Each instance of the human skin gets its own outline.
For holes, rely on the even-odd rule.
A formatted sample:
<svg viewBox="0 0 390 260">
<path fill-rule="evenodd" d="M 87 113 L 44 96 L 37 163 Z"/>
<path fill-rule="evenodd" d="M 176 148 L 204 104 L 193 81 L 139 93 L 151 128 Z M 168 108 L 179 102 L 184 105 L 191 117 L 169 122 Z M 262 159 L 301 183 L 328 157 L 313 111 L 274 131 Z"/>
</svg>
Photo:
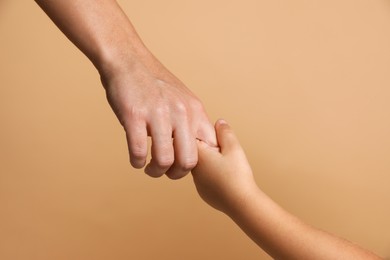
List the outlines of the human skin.
<svg viewBox="0 0 390 260">
<path fill-rule="evenodd" d="M 382 259 L 374 254 L 338 237 L 310 226 L 306 224 L 282 208 L 264 193 L 256 184 L 249 164 L 243 150 L 229 125 L 223 120 L 217 122 L 215 126 L 220 152 L 203 142 L 199 141 L 198 146 L 199 159 L 198 164 L 192 171 L 193 179 L 200 197 L 211 206 L 227 214 L 250 238 L 275 259 L 308 259 L 325 260 L 334 259 L 353 260 Z"/>
<path fill-rule="evenodd" d="M 214 128 L 208 118 L 203 106 L 199 99 L 177 78 L 162 65 L 152 54 L 142 42 L 131 23 L 116 1 L 112 0 L 35 0 L 39 5 L 62 31 L 91 61 L 97 69 L 106 92 L 107 99 L 118 119 L 125 129 L 131 165 L 136 168 L 141 168 L 145 166 L 148 152 L 147 145 L 147 137 L 151 135 L 152 141 L 151 153 L 152 158 L 145 168 L 145 172 L 152 177 L 159 177 L 164 174 L 173 179 L 178 179 L 186 175 L 197 163 L 198 157 L 196 139 L 201 140 L 212 146 L 217 146 Z"/>
</svg>

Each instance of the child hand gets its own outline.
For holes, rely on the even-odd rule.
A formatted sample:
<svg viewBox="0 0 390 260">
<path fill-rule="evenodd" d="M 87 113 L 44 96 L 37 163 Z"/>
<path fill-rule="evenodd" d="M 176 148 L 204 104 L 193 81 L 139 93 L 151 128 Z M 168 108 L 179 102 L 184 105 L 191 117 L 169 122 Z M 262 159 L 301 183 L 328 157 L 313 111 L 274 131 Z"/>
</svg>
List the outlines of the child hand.
<svg viewBox="0 0 390 260">
<path fill-rule="evenodd" d="M 200 141 L 198 143 L 198 165 L 191 171 L 198 193 L 206 203 L 228 215 L 249 237 L 275 259 L 370 259 L 375 260 L 382 259 L 373 254 L 347 241 L 315 228 L 304 223 L 294 216 L 283 209 L 257 187 L 252 172 L 245 155 L 234 133 L 226 122 L 219 120 L 215 126 L 220 152 Z"/>
<path fill-rule="evenodd" d="M 254 191 L 258 189 L 253 177 L 252 171 L 245 155 L 235 135 L 228 124 L 222 120 L 218 120 L 215 126 L 218 141 L 220 148 L 220 152 L 201 141 L 198 141 L 198 164 L 192 171 L 193 178 L 198 192 L 202 199 L 211 206 L 229 215 L 244 206 L 249 196 Z"/>
</svg>

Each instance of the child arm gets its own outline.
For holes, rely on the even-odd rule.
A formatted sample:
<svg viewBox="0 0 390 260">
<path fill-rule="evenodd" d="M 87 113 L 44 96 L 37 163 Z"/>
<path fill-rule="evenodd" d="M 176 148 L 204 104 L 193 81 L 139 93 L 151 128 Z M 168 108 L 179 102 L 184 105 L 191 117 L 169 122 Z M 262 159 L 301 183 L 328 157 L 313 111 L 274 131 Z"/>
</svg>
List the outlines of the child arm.
<svg viewBox="0 0 390 260">
<path fill-rule="evenodd" d="M 220 147 L 220 152 L 208 146 L 202 142 L 198 142 L 199 161 L 197 166 L 192 172 L 195 184 L 199 194 L 208 204 L 226 214 L 256 243 L 275 259 L 381 259 L 375 255 L 345 240 L 307 225 L 294 216 L 283 209 L 258 188 L 253 177 L 252 171 L 248 163 L 245 155 L 238 141 L 230 127 L 223 121 L 217 121 L 216 126 L 217 137 Z"/>
</svg>

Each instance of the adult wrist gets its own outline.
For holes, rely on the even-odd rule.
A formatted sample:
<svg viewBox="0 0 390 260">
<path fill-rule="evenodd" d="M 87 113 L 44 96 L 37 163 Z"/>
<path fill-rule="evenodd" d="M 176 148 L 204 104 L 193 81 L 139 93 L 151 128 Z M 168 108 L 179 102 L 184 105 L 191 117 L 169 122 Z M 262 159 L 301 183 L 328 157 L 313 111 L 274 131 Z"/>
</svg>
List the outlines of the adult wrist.
<svg viewBox="0 0 390 260">
<path fill-rule="evenodd" d="M 115 75 L 122 72 L 126 72 L 127 73 L 134 70 L 134 65 L 142 59 L 142 58 L 150 55 L 146 47 L 141 43 L 130 43 L 126 44 L 122 42 L 120 46 L 114 46 L 107 44 L 101 47 L 92 61 L 101 76 L 106 79 L 112 78 Z"/>
</svg>

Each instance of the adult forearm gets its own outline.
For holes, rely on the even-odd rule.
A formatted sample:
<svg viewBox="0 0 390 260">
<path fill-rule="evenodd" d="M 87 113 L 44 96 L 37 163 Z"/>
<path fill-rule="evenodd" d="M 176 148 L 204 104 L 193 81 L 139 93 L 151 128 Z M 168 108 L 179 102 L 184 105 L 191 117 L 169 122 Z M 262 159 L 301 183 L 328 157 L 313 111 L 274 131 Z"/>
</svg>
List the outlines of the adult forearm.
<svg viewBox="0 0 390 260">
<path fill-rule="evenodd" d="M 277 259 L 352 259 L 356 260 L 361 259 L 381 259 L 369 252 L 347 241 L 312 227 L 304 223 L 297 218 L 280 207 L 262 192 L 258 191 L 252 196 L 248 198 L 248 202 L 238 210 L 231 217 L 255 242 L 273 257 Z"/>
<path fill-rule="evenodd" d="M 148 52 L 140 39 L 131 23 L 119 6 L 115 0 L 35 0 L 38 4 L 69 39 L 90 59 L 99 71 L 107 71 L 123 67 L 124 62 L 129 63 L 129 57 L 135 57 L 147 54 Z"/>
</svg>

